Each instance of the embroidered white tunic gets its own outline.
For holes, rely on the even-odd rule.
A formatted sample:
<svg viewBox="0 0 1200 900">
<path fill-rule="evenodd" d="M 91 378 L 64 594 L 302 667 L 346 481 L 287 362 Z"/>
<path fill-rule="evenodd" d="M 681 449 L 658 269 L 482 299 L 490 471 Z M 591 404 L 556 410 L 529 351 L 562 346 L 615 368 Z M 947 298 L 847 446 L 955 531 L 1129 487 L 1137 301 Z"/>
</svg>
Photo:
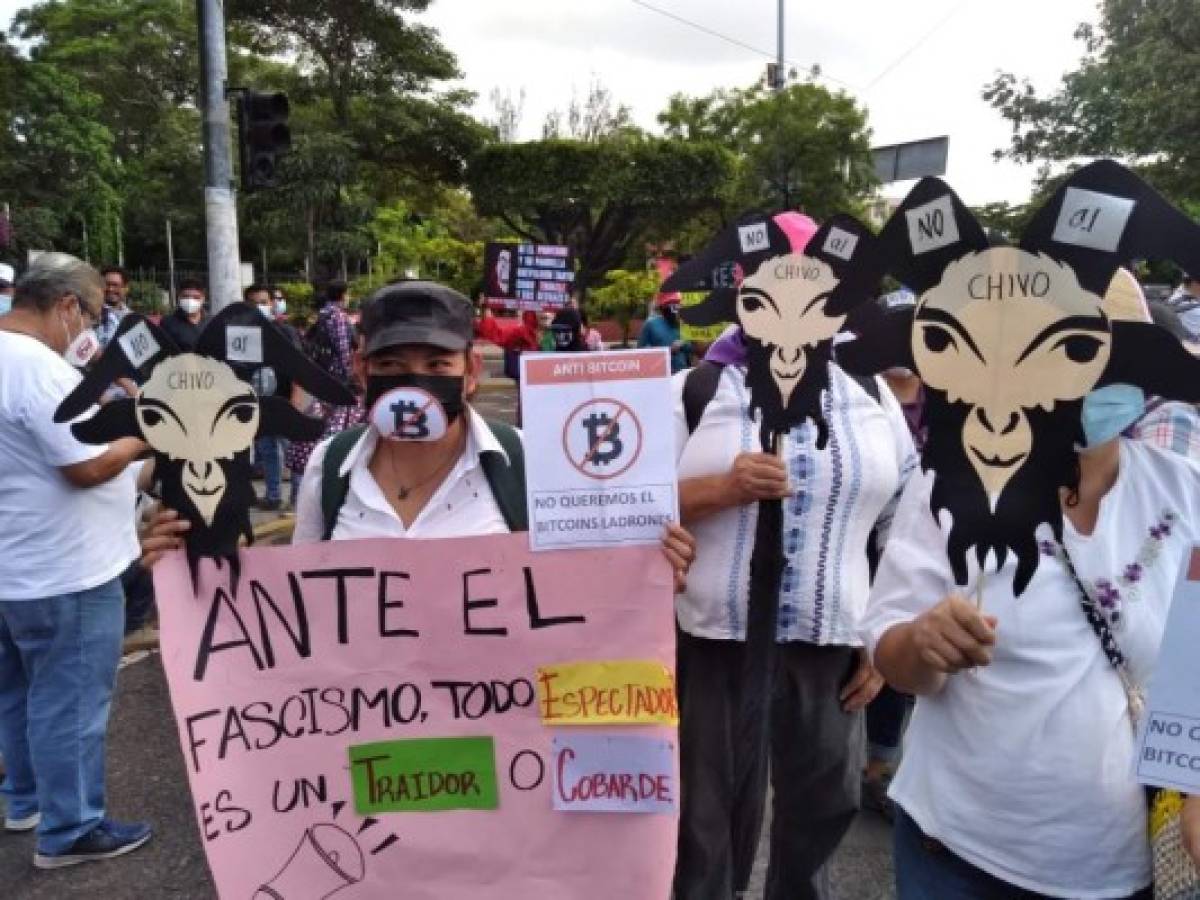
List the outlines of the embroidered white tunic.
<svg viewBox="0 0 1200 900">
<path fill-rule="evenodd" d="M 816 426 L 807 421 L 784 438 L 784 454 L 794 494 L 785 501 L 782 541 L 786 564 L 781 583 L 777 640 L 839 645 L 859 645 L 858 622 L 869 592 L 868 542 L 874 528 L 880 547 L 887 536 L 892 513 L 904 482 L 918 464 L 902 409 L 886 386 L 878 380 L 880 400 L 873 399 L 856 381 L 831 364 L 831 384 L 822 401 L 830 436 L 825 449 L 816 449 Z M 697 540 L 696 559 L 689 574 L 687 591 L 676 599 L 679 627 L 695 637 L 744 640 L 750 565 L 757 518 L 757 503 L 723 511 L 688 526 Z M 728 473 L 739 453 L 760 451 L 758 424 L 749 418 L 749 395 L 741 367 L 729 366 L 723 370 L 717 389 L 693 435 L 688 435 L 682 400 L 683 372 L 674 379 L 679 480 Z"/>
</svg>

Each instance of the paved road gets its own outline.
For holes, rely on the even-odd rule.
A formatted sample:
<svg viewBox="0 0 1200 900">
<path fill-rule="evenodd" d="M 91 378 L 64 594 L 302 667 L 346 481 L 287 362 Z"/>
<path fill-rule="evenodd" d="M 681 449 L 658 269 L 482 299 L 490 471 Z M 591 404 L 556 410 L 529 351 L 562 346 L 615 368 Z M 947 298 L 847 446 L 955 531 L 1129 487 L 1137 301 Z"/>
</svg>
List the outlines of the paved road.
<svg viewBox="0 0 1200 900">
<path fill-rule="evenodd" d="M 16 900 L 148 900 L 160 898 L 212 898 L 213 888 L 206 869 L 165 682 L 157 653 L 125 665 L 120 672 L 109 740 L 108 769 L 111 814 L 119 818 L 144 818 L 155 824 L 156 835 L 149 845 L 125 858 L 48 873 L 32 868 L 33 837 L 0 834 L 0 897 Z M 838 900 L 881 900 L 892 897 L 888 826 L 875 815 L 863 814 L 835 858 L 834 873 Z M 513 420 L 516 401 L 510 389 L 484 392 L 476 403 L 486 416 Z M 750 896 L 760 897 L 766 862 L 765 847 L 761 851 Z"/>
</svg>

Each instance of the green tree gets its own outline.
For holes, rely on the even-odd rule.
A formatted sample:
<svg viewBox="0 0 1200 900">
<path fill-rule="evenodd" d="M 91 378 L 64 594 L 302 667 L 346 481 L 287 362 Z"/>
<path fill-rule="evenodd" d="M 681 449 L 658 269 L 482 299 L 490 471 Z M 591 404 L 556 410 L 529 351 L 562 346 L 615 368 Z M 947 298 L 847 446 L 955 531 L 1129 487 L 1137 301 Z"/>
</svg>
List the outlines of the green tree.
<svg viewBox="0 0 1200 900">
<path fill-rule="evenodd" d="M 421 215 L 400 201 L 378 209 L 370 228 L 380 250 L 375 262 L 380 281 L 414 272 L 420 276 L 446 284 L 469 296 L 473 294 L 480 279 L 480 267 L 483 254 L 483 243 L 478 240 L 465 240 L 452 234 L 441 216 Z"/>
<path fill-rule="evenodd" d="M 436 32 L 405 15 L 425 11 L 431 0 L 231 0 L 226 6 L 247 51 L 276 60 L 296 60 L 290 93 L 303 109 L 293 108 L 294 162 L 285 165 L 283 184 L 256 200 L 250 211 L 271 224 L 273 246 L 295 243 L 299 234 L 314 272 L 344 268 L 346 256 L 357 259 L 360 266 L 370 248 L 370 224 L 375 207 L 400 198 L 429 198 L 442 184 L 461 182 L 467 157 L 486 139 L 489 131 L 466 114 L 473 95 L 463 91 L 437 91 L 438 85 L 459 75 L 453 55 L 441 44 Z M 291 242 L 279 230 L 292 222 Z"/>
<path fill-rule="evenodd" d="M 98 259 L 115 255 L 119 238 L 121 207 L 119 163 L 113 157 L 113 133 L 97 120 L 101 101 L 69 74 L 44 61 L 23 59 L 5 42 L 0 42 L 0 149 L 0 195 L 12 206 L 13 258 L 20 258 L 27 251 L 60 247 Z"/>
<path fill-rule="evenodd" d="M 604 286 L 596 288 L 592 293 L 587 304 L 590 315 L 595 318 L 614 318 L 621 328 L 623 344 L 629 345 L 632 320 L 645 315 L 649 302 L 658 292 L 660 279 L 657 273 L 647 270 L 612 270 L 607 273 Z"/>
<path fill-rule="evenodd" d="M 1064 75 L 1058 88 L 1047 96 L 1039 95 L 1028 81 L 1010 72 L 1000 73 L 983 91 L 983 97 L 1013 125 L 1011 143 L 995 153 L 1023 162 L 1064 163 L 1086 157 L 1121 157 L 1135 164 L 1153 182 L 1178 202 L 1200 201 L 1200 11 L 1195 0 L 1103 0 L 1098 27 L 1082 23 L 1075 32 L 1086 53 L 1076 69 Z"/>
<path fill-rule="evenodd" d="M 95 101 L 88 114 L 91 122 L 105 128 L 111 135 L 109 154 L 121 173 L 112 185 L 120 194 L 121 218 L 118 224 L 129 259 L 165 259 L 164 222 L 171 217 L 178 255 L 203 258 L 202 168 L 199 118 L 196 108 L 198 73 L 194 4 L 167 0 L 67 0 L 39 3 L 21 11 L 14 20 L 13 33 L 29 43 L 31 60 L 75 81 Z M 102 256 L 112 261 L 118 256 L 115 242 Z"/>
<path fill-rule="evenodd" d="M 819 218 L 855 208 L 875 182 L 866 114 L 848 94 L 830 92 L 819 85 L 803 81 L 776 93 L 759 84 L 750 88 L 720 90 L 701 98 L 674 95 L 658 118 L 668 137 L 685 142 L 710 141 L 723 145 L 738 158 L 737 182 L 725 215 L 735 214 L 749 207 L 799 209 Z"/>
<path fill-rule="evenodd" d="M 610 269 L 617 268 L 641 252 L 641 243 L 653 229 L 667 231 L 679 227 L 690 217 L 718 205 L 732 178 L 733 160 L 729 153 L 717 145 L 631 136 L 595 142 L 546 140 L 515 144 L 494 144 L 485 148 L 472 159 L 466 180 L 479 214 L 498 218 L 517 236 L 536 243 L 565 244 L 573 250 L 579 265 L 575 283 L 585 294 Z"/>
</svg>

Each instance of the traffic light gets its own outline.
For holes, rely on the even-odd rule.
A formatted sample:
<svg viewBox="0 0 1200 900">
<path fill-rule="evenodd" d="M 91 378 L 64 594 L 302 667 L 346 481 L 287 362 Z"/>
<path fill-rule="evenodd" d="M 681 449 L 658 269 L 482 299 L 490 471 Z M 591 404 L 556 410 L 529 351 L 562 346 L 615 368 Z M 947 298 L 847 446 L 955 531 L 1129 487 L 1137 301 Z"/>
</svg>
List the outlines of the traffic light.
<svg viewBox="0 0 1200 900">
<path fill-rule="evenodd" d="M 276 186 L 278 178 L 279 158 L 290 148 L 291 136 L 288 121 L 290 105 L 286 94 L 280 92 L 270 93 L 246 91 L 240 95 L 238 116 L 242 188 L 247 193 Z"/>
</svg>

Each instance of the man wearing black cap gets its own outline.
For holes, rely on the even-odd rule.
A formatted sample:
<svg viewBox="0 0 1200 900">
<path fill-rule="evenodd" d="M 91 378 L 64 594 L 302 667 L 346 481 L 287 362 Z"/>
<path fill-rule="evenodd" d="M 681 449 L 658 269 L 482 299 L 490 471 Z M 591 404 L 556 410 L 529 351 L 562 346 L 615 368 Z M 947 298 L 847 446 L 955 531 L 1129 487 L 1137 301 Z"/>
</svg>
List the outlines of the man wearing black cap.
<svg viewBox="0 0 1200 900">
<path fill-rule="evenodd" d="M 365 385 L 364 405 L 368 411 L 368 423 L 330 438 L 314 449 L 300 488 L 293 543 L 383 537 L 440 538 L 495 534 L 527 530 L 524 455 L 520 434 L 508 425 L 485 421 L 469 404 L 483 373 L 482 357 L 473 349 L 474 317 L 469 299 L 447 287 L 427 281 L 400 281 L 381 288 L 361 308 L 362 345 L 355 365 Z M 670 526 L 663 539 L 663 548 L 681 582 L 692 557 L 692 538 L 677 526 Z"/>
<path fill-rule="evenodd" d="M 473 315 L 469 301 L 451 289 L 431 282 L 405 281 L 385 286 L 368 299 L 361 311 L 362 347 L 354 362 L 365 387 L 364 404 L 369 413 L 368 424 L 334 437 L 315 448 L 300 488 L 294 542 L 391 536 L 440 537 L 507 532 L 522 524 L 512 510 L 500 507 L 523 491 L 523 462 L 520 438 L 511 427 L 487 424 L 465 401 L 478 385 L 483 361 L 472 347 Z M 503 495 L 498 503 L 492 485 Z"/>
</svg>

